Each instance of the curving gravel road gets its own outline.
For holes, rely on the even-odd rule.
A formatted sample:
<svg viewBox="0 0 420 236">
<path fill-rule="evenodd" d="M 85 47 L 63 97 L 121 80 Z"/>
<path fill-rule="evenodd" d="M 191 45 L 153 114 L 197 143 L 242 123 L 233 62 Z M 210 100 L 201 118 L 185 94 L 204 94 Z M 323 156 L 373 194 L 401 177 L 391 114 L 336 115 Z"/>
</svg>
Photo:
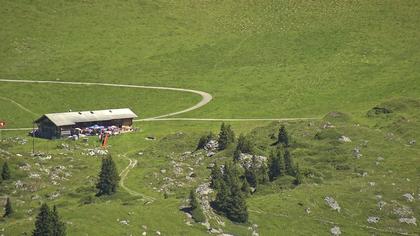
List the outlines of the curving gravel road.
<svg viewBox="0 0 420 236">
<path fill-rule="evenodd" d="M 143 121 L 163 118 L 180 114 L 188 112 L 199 108 L 209 103 L 212 99 L 212 95 L 208 93 L 201 91 L 189 89 L 178 88 L 170 87 L 148 86 L 139 85 L 119 84 L 104 83 L 88 82 L 77 82 L 55 81 L 46 81 L 24 80 L 18 80 L 0 79 L 0 82 L 23 83 L 30 83 L 49 84 L 53 84 L 76 85 L 89 85 L 102 86 L 113 87 L 132 88 L 153 89 L 162 90 L 166 90 L 192 93 L 200 95 L 202 98 L 200 102 L 191 107 L 184 110 L 179 111 L 166 114 L 154 117 L 136 120 L 134 121 Z"/>
</svg>

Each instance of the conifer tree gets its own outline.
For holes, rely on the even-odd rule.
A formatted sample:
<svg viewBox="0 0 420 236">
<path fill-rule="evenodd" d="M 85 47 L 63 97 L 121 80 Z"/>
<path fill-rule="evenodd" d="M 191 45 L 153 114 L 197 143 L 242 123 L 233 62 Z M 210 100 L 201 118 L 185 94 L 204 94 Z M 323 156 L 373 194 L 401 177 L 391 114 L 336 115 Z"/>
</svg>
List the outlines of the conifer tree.
<svg viewBox="0 0 420 236">
<path fill-rule="evenodd" d="M 201 136 L 197 145 L 196 150 L 203 149 L 206 145 L 208 143 L 213 139 L 214 139 L 215 135 L 211 132 L 206 135 Z"/>
<path fill-rule="evenodd" d="M 245 198 L 245 196 L 241 190 L 238 176 L 232 176 L 232 179 L 230 189 L 231 195 L 229 196 L 226 210 L 226 214 L 228 218 L 235 222 L 243 223 L 247 221 L 248 219 L 248 215 L 246 203 Z"/>
<path fill-rule="evenodd" d="M 36 216 L 35 226 L 35 230 L 34 230 L 32 235 L 35 236 L 65 236 L 66 234 L 66 228 L 64 222 L 62 222 L 55 206 L 54 206 L 52 212 L 50 209 L 47 204 L 43 203 L 41 206 L 40 211 L 37 217 Z"/>
<path fill-rule="evenodd" d="M 208 142 L 207 136 L 201 136 L 197 145 L 196 150 L 203 149 Z"/>
<path fill-rule="evenodd" d="M 205 222 L 205 217 L 203 213 L 199 203 L 197 199 L 196 194 L 194 190 L 192 190 L 191 189 L 189 198 L 190 202 L 191 210 L 191 214 L 193 218 L 196 222 Z"/>
<path fill-rule="evenodd" d="M 303 178 L 300 172 L 299 166 L 297 165 L 296 164 L 295 173 L 295 182 L 294 180 L 295 185 L 299 185 L 302 184 L 303 180 Z"/>
<path fill-rule="evenodd" d="M 235 150 L 233 156 L 233 161 L 236 163 L 240 160 L 242 152 L 240 150 L 236 149 Z"/>
<path fill-rule="evenodd" d="M 62 222 L 59 215 L 55 205 L 54 204 L 51 214 L 52 233 L 52 236 L 65 236 L 66 234 L 66 228 L 64 222 Z"/>
<path fill-rule="evenodd" d="M 286 175 L 286 169 L 284 157 L 283 158 L 282 154 L 280 150 L 277 150 L 277 154 L 279 169 L 279 176 L 283 176 Z"/>
<path fill-rule="evenodd" d="M 217 192 L 215 201 L 215 205 L 218 210 L 223 212 L 226 208 L 228 203 L 228 199 L 230 195 L 230 190 L 229 190 L 226 182 L 225 181 L 221 181 L 223 182 L 220 182 L 219 189 Z"/>
<path fill-rule="evenodd" d="M 290 146 L 289 145 L 289 139 L 286 129 L 284 125 L 282 125 L 279 131 L 277 143 L 279 144 L 283 144 L 286 147 Z"/>
<path fill-rule="evenodd" d="M 101 170 L 99 174 L 99 180 L 96 186 L 99 191 L 98 190 L 97 196 L 105 195 L 110 195 L 116 192 L 119 180 L 120 180 L 114 161 L 113 161 L 111 156 L 108 156 L 102 159 L 102 163 Z"/>
<path fill-rule="evenodd" d="M 235 135 L 230 125 L 226 125 L 225 123 L 222 123 L 220 130 L 219 136 L 218 140 L 219 150 L 223 150 L 227 148 L 229 145 L 235 141 Z"/>
<path fill-rule="evenodd" d="M 40 211 L 37 217 L 36 218 L 35 225 L 35 229 L 33 232 L 33 236 L 48 236 L 52 235 L 53 229 L 50 210 L 47 204 L 43 203 L 41 206 Z"/>
<path fill-rule="evenodd" d="M 9 197 L 7 197 L 5 207 L 4 206 L 5 210 L 4 217 L 8 217 L 13 214 L 13 211 L 11 201 Z"/>
<path fill-rule="evenodd" d="M 227 125 L 226 128 L 226 130 L 228 138 L 229 143 L 234 143 L 235 141 L 235 134 L 231 126 L 232 125 Z"/>
<path fill-rule="evenodd" d="M 274 181 L 280 174 L 280 168 L 278 155 L 273 151 L 272 151 L 269 158 L 269 162 L 268 173 L 270 181 Z"/>
<path fill-rule="evenodd" d="M 261 184 L 265 184 L 265 183 L 269 182 L 268 170 L 267 166 L 263 163 L 260 170 L 260 182 Z"/>
<path fill-rule="evenodd" d="M 245 179 L 243 179 L 241 189 L 242 193 L 246 196 L 249 196 L 250 192 L 251 194 L 250 186 L 247 180 Z"/>
<path fill-rule="evenodd" d="M 240 151 L 238 152 L 243 153 L 253 154 L 254 151 L 254 147 L 252 142 L 242 134 L 241 133 L 238 139 L 238 143 L 236 147 L 236 151 Z"/>
<path fill-rule="evenodd" d="M 218 163 L 214 163 L 214 165 L 211 171 L 211 178 L 210 187 L 216 190 L 216 191 L 220 189 L 220 183 L 222 180 L 222 173 L 220 167 L 216 164 Z"/>
<path fill-rule="evenodd" d="M 10 174 L 10 170 L 8 166 L 8 163 L 6 162 L 4 162 L 2 169 L 2 171 L 1 176 L 3 180 L 7 180 L 10 179 L 11 175 Z"/>
<path fill-rule="evenodd" d="M 293 161 L 292 157 L 289 152 L 288 149 L 286 149 L 284 155 L 285 166 L 287 175 L 294 176 L 295 176 L 294 164 Z"/>
<path fill-rule="evenodd" d="M 254 169 L 252 168 L 250 168 L 245 170 L 245 176 L 246 180 L 249 184 L 251 186 L 255 188 L 257 187 L 258 182 L 257 175 Z"/>
<path fill-rule="evenodd" d="M 246 222 L 248 218 L 247 208 L 245 198 L 245 196 L 242 192 L 241 187 L 241 183 L 237 169 L 233 166 L 228 163 L 224 165 L 223 178 L 220 189 L 217 193 L 215 203 L 217 210 L 225 214 L 230 220 L 237 222 Z"/>
</svg>

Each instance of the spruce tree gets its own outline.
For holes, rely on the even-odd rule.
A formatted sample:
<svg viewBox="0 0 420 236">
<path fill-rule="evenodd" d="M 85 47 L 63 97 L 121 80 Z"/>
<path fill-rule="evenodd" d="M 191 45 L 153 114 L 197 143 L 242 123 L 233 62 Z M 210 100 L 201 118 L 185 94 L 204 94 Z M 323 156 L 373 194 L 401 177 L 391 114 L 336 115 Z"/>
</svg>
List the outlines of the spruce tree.
<svg viewBox="0 0 420 236">
<path fill-rule="evenodd" d="M 277 156 L 279 168 L 279 176 L 283 176 L 286 175 L 286 168 L 284 158 L 282 155 L 282 154 L 280 150 L 277 150 Z"/>
<path fill-rule="evenodd" d="M 102 163 L 101 170 L 99 174 L 99 180 L 96 186 L 99 191 L 98 190 L 97 196 L 114 194 L 116 192 L 119 180 L 120 179 L 117 171 L 116 166 L 111 156 L 108 156 L 102 159 Z"/>
<path fill-rule="evenodd" d="M 242 223 L 246 222 L 248 219 L 248 215 L 245 197 L 241 189 L 240 182 L 238 176 L 233 175 L 232 177 L 231 175 L 230 195 L 228 199 L 226 211 L 226 216 L 230 219 L 235 222 Z M 236 173 L 231 173 L 234 174 Z"/>
<path fill-rule="evenodd" d="M 196 150 L 203 149 L 208 142 L 207 136 L 201 136 L 197 145 Z"/>
<path fill-rule="evenodd" d="M 249 184 L 251 186 L 255 188 L 257 187 L 258 182 L 257 175 L 254 169 L 252 168 L 250 168 L 245 170 L 245 176 L 246 180 Z"/>
<path fill-rule="evenodd" d="M 224 168 L 223 175 L 223 180 L 221 184 L 220 190 L 217 192 L 216 197 L 215 204 L 218 211 L 223 213 L 227 217 L 233 221 L 238 222 L 246 222 L 248 218 L 247 208 L 245 199 L 245 195 L 242 191 L 242 187 L 238 172 L 236 168 L 228 163 L 226 163 Z"/>
<path fill-rule="evenodd" d="M 34 230 L 32 235 L 35 236 L 48 236 L 52 235 L 53 231 L 52 220 L 50 209 L 46 203 L 43 203 L 41 206 L 40 211 L 37 217 L 36 216 L 35 226 L 35 230 Z"/>
<path fill-rule="evenodd" d="M 235 150 L 233 156 L 233 160 L 235 163 L 239 161 L 241 157 L 242 152 L 240 150 L 236 149 Z"/>
<path fill-rule="evenodd" d="M 264 184 L 270 181 L 269 180 L 268 170 L 267 166 L 263 163 L 260 169 L 260 183 L 262 184 Z"/>
<path fill-rule="evenodd" d="M 213 139 L 215 138 L 214 134 L 211 132 L 206 135 L 201 136 L 197 145 L 196 150 L 203 149 L 207 144 L 208 143 Z"/>
<path fill-rule="evenodd" d="M 1 176 L 3 180 L 7 180 L 10 179 L 11 175 L 10 174 L 10 170 L 8 166 L 8 163 L 6 162 L 4 162 L 2 169 L 2 171 Z"/>
<path fill-rule="evenodd" d="M 272 151 L 269 158 L 269 162 L 268 173 L 270 181 L 274 181 L 280 174 L 280 168 L 278 155 L 273 151 Z"/>
<path fill-rule="evenodd" d="M 62 222 L 59 215 L 55 205 L 54 204 L 51 214 L 52 233 L 53 236 L 65 236 L 66 234 L 66 228 L 64 222 Z"/>
<path fill-rule="evenodd" d="M 242 193 L 246 196 L 249 196 L 250 192 L 251 194 L 250 186 L 247 180 L 245 179 L 243 179 L 241 189 Z"/>
<path fill-rule="evenodd" d="M 282 125 L 279 131 L 277 143 L 279 144 L 283 144 L 286 147 L 290 146 L 289 145 L 289 139 L 286 129 L 284 125 Z"/>
<path fill-rule="evenodd" d="M 225 181 L 221 181 L 223 182 L 220 182 L 219 189 L 217 192 L 215 200 L 215 205 L 218 211 L 224 212 L 227 206 L 229 197 L 230 195 L 230 191 Z"/>
<path fill-rule="evenodd" d="M 295 185 L 299 185 L 302 184 L 303 180 L 303 178 L 300 172 L 299 166 L 297 165 L 296 164 L 295 173 L 295 179 L 294 183 Z"/>
<path fill-rule="evenodd" d="M 231 125 L 227 125 L 226 128 L 227 135 L 229 143 L 234 143 L 235 141 L 235 134 L 232 128 L 231 129 Z"/>
<path fill-rule="evenodd" d="M 220 130 L 218 141 L 218 146 L 219 150 L 223 150 L 227 148 L 229 144 L 233 143 L 235 138 L 233 130 L 232 130 L 230 125 L 225 125 L 225 123 L 222 123 Z"/>
<path fill-rule="evenodd" d="M 220 189 L 220 183 L 222 180 L 222 173 L 220 167 L 216 164 L 218 163 L 214 163 L 214 165 L 211 171 L 211 178 L 210 187 L 216 190 L 216 191 Z"/>
<path fill-rule="evenodd" d="M 191 214 L 193 218 L 196 222 L 205 222 L 205 217 L 203 213 L 199 203 L 197 199 L 196 194 L 194 190 L 192 190 L 191 189 L 189 198 L 190 202 L 191 210 Z"/>
<path fill-rule="evenodd" d="M 236 151 L 242 153 L 244 153 L 253 154 L 254 150 L 254 146 L 252 142 L 242 134 L 240 134 L 236 148 Z"/>
<path fill-rule="evenodd" d="M 5 210 L 4 217 L 9 217 L 13 212 L 11 201 L 9 197 L 6 199 Z"/>
<path fill-rule="evenodd" d="M 287 175 L 294 176 L 295 176 L 294 164 L 293 161 L 292 157 L 289 152 L 288 149 L 286 149 L 284 155 L 285 166 Z"/>
</svg>

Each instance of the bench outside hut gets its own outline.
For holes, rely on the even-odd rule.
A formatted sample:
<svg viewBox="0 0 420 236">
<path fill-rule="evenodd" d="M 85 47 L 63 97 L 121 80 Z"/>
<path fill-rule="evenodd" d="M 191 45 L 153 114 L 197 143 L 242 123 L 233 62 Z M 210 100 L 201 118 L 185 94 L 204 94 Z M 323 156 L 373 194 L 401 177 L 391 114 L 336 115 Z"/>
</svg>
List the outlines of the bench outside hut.
<svg viewBox="0 0 420 236">
<path fill-rule="evenodd" d="M 123 108 L 121 109 L 113 109 L 89 111 L 55 113 L 45 114 L 35 121 L 38 128 L 34 134 L 38 137 L 49 139 L 57 139 L 59 138 L 82 134 L 85 130 L 94 130 L 96 135 L 99 129 L 103 132 L 105 130 L 116 129 L 120 132 L 128 132 L 133 130 L 132 126 L 133 122 L 133 119 L 138 117 L 133 111 L 128 108 Z"/>
</svg>

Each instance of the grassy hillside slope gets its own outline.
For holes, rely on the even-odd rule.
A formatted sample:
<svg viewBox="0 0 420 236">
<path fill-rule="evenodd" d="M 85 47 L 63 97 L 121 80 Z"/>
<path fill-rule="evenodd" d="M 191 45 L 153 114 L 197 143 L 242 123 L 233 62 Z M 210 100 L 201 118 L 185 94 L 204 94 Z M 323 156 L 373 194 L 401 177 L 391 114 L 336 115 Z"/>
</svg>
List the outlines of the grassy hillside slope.
<svg viewBox="0 0 420 236">
<path fill-rule="evenodd" d="M 416 1 L 253 1 L 249 0 L 233 1 L 111 1 L 17 1 L 1 0 L 0 19 L 2 26 L 0 30 L 0 78 L 19 79 L 109 82 L 183 87 L 204 90 L 215 95 L 215 101 L 209 106 L 184 116 L 197 117 L 266 117 L 321 116 L 331 110 L 343 108 L 349 112 L 367 109 L 385 98 L 403 96 L 418 97 L 420 48 L 419 44 L 420 4 Z"/>
</svg>

